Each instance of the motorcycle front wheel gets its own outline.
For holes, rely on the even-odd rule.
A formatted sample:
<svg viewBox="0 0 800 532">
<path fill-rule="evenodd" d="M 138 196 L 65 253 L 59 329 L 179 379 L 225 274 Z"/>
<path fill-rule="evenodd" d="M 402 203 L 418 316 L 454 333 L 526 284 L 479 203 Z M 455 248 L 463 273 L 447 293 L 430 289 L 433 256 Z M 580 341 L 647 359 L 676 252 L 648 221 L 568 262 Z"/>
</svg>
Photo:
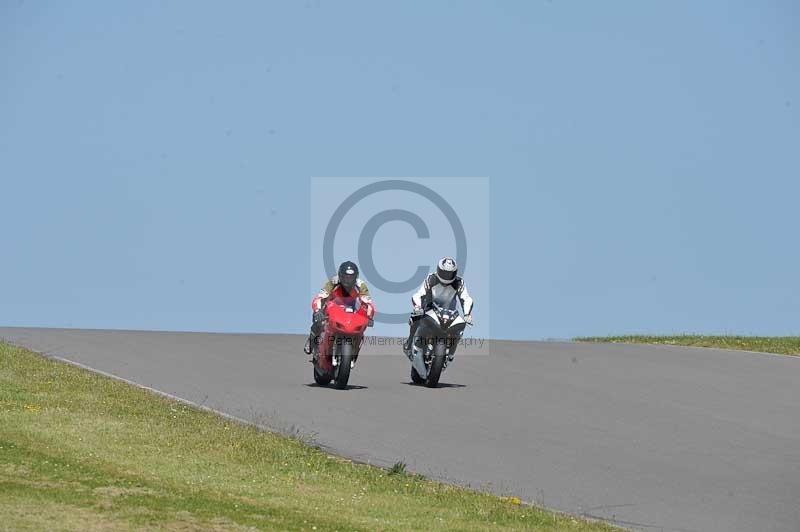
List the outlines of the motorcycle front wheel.
<svg viewBox="0 0 800 532">
<path fill-rule="evenodd" d="M 425 385 L 431 388 L 437 387 L 444 364 L 445 356 L 445 344 L 440 340 L 437 341 L 434 347 L 434 351 Z"/>
<path fill-rule="evenodd" d="M 350 374 L 352 357 L 353 355 L 353 346 L 351 342 L 345 341 L 339 346 L 340 352 L 339 362 L 334 371 L 334 384 L 337 389 L 345 389 L 347 386 Z"/>
</svg>

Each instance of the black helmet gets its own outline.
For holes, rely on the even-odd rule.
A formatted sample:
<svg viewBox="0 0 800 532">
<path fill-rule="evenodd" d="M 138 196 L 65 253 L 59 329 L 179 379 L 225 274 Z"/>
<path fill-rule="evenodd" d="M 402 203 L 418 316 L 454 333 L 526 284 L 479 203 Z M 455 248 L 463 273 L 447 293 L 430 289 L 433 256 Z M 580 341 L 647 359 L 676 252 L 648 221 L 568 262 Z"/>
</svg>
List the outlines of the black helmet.
<svg viewBox="0 0 800 532">
<path fill-rule="evenodd" d="M 436 274 L 440 282 L 444 284 L 451 284 L 456 277 L 458 270 L 456 262 L 452 257 L 444 257 L 438 262 L 437 267 Z"/>
<path fill-rule="evenodd" d="M 339 284 L 349 291 L 355 287 L 359 271 L 357 265 L 351 261 L 345 261 L 339 266 L 338 273 L 338 280 Z"/>
</svg>

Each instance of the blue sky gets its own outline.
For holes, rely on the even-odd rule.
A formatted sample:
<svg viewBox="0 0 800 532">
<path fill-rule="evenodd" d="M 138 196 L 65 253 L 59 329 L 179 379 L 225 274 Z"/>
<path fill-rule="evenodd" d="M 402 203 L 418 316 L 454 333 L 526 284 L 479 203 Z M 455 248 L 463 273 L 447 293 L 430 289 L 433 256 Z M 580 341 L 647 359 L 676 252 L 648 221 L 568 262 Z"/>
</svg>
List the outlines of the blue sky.
<svg viewBox="0 0 800 532">
<path fill-rule="evenodd" d="M 463 2 L 374 3 L 370 2 L 8 2 L 0 3 L 0 243 L 0 325 L 284 332 L 303 332 L 308 322 L 310 176 L 489 176 L 491 180 L 491 336 L 502 338 L 542 338 L 626 332 L 800 334 L 800 248 L 797 244 L 800 161 L 800 10 L 795 2 Z"/>
</svg>

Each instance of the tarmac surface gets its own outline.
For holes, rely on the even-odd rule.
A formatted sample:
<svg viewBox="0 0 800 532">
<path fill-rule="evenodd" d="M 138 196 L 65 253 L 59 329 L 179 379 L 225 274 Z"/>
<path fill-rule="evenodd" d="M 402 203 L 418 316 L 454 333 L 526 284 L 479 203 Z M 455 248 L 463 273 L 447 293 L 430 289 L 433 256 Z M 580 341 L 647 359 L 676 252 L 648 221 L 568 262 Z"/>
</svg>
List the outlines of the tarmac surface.
<svg viewBox="0 0 800 532">
<path fill-rule="evenodd" d="M 698 348 L 558 342 L 491 341 L 482 347 L 462 347 L 436 390 L 409 384 L 409 363 L 391 339 L 368 338 L 351 376 L 349 390 L 340 390 L 313 385 L 312 369 L 301 349 L 303 337 L 292 335 L 185 333 L 64 329 L 0 328 L 1 339 L 143 385 L 264 427 L 298 436 L 339 455 L 385 467 L 404 460 L 411 471 L 460 485 L 510 495 L 554 509 L 645 531 L 800 531 L 800 357 Z"/>
</svg>

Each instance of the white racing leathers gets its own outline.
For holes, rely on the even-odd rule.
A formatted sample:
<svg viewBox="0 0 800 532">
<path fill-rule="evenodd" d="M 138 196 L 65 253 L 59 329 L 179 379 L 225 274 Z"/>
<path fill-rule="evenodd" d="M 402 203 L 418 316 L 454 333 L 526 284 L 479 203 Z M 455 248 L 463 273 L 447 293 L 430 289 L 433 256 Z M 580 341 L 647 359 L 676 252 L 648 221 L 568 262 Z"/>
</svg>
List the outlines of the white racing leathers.
<svg viewBox="0 0 800 532">
<path fill-rule="evenodd" d="M 465 316 L 471 315 L 473 307 L 473 301 L 468 292 L 465 283 L 461 277 L 457 277 L 449 284 L 443 284 L 435 274 L 430 274 L 426 278 L 418 290 L 412 296 L 412 304 L 416 307 L 425 308 L 432 303 L 442 306 L 449 306 L 454 297 L 458 297 L 461 305 L 462 311 Z"/>
</svg>

